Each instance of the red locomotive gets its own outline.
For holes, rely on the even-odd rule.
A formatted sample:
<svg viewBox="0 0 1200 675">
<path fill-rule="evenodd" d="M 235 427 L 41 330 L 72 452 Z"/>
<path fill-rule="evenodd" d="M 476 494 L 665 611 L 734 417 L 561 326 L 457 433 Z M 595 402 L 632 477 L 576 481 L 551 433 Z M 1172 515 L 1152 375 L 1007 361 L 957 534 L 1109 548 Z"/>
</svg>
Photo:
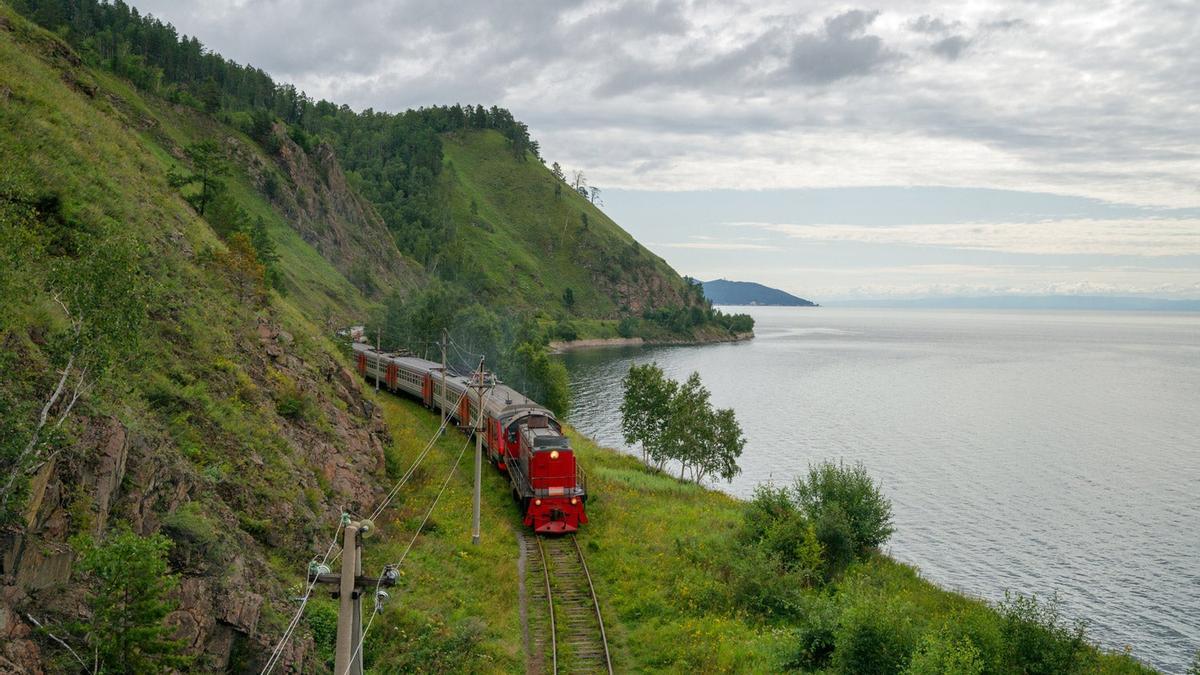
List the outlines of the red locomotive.
<svg viewBox="0 0 1200 675">
<path fill-rule="evenodd" d="M 540 533 L 571 533 L 588 521 L 584 506 L 586 499 L 586 478 L 558 421 L 550 411 L 499 381 L 483 395 L 482 405 L 469 377 L 443 371 L 441 364 L 412 356 L 381 352 L 361 343 L 354 343 L 356 366 L 362 375 L 390 391 L 406 393 L 421 400 L 428 407 L 444 411 L 470 433 L 478 426 L 481 407 L 485 431 L 483 444 L 492 463 L 509 477 L 513 494 L 521 506 L 525 524 Z"/>
</svg>

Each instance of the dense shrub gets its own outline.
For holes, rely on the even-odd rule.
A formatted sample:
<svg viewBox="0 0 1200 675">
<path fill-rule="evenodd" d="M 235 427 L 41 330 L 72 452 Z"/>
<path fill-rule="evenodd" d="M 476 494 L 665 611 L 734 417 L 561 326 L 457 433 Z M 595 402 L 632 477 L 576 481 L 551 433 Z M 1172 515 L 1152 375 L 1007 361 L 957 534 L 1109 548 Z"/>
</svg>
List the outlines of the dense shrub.
<svg viewBox="0 0 1200 675">
<path fill-rule="evenodd" d="M 332 668 L 335 654 L 338 612 L 337 605 L 324 599 L 311 601 L 305 613 L 307 621 L 312 634 L 317 656 L 320 662 L 328 667 Z"/>
<path fill-rule="evenodd" d="M 794 497 L 801 511 L 818 524 L 819 531 L 824 527 L 831 532 L 840 532 L 842 519 L 848 526 L 854 552 L 860 554 L 879 546 L 887 540 L 893 532 L 891 506 L 861 464 L 847 466 L 843 463 L 823 462 L 809 468 L 807 477 L 798 477 L 793 487 Z"/>
<path fill-rule="evenodd" d="M 828 667 L 836 647 L 836 636 L 841 616 L 841 607 L 831 598 L 822 594 L 807 593 L 801 596 L 799 610 L 795 622 L 796 627 L 795 638 L 784 656 L 782 667 L 788 670 L 816 670 Z"/>
<path fill-rule="evenodd" d="M 794 616 L 800 604 L 801 587 L 792 576 L 779 572 L 782 566 L 778 556 L 762 548 L 745 548 L 741 555 L 731 556 L 730 567 L 729 592 L 739 606 L 764 616 Z"/>
<path fill-rule="evenodd" d="M 908 614 L 906 605 L 876 598 L 853 605 L 843 614 L 840 625 L 836 633 L 833 665 L 838 672 L 856 675 L 892 674 L 901 672 L 907 665 L 917 643 L 917 633 Z"/>
<path fill-rule="evenodd" d="M 553 332 L 555 337 L 561 340 L 570 341 L 578 340 L 578 332 L 574 324 L 568 320 L 560 320 L 554 327 Z"/>
<path fill-rule="evenodd" d="M 831 580 L 845 571 L 854 560 L 859 550 L 856 546 L 853 528 L 849 518 L 841 507 L 835 504 L 821 509 L 808 520 L 815 531 L 816 538 L 821 548 L 823 564 L 822 572 L 825 580 Z"/>
<path fill-rule="evenodd" d="M 636 318 L 627 316 L 621 319 L 617 327 L 618 334 L 624 338 L 632 338 L 637 334 L 638 328 L 638 321 Z"/>
<path fill-rule="evenodd" d="M 1007 653 L 1007 661 L 1021 672 L 1032 675 L 1081 672 L 1092 662 L 1094 655 L 1088 646 L 1083 622 L 1070 622 L 1061 617 L 1057 598 L 1040 602 L 1036 596 L 1011 595 L 1007 593 L 1005 599 L 996 608 L 1000 615 L 1001 637 Z"/>
<path fill-rule="evenodd" d="M 197 502 L 189 502 L 163 518 L 162 530 L 175 544 L 171 551 L 171 561 L 177 566 L 184 569 L 203 570 L 219 565 L 225 553 L 221 526 L 205 513 L 203 506 Z"/>
<path fill-rule="evenodd" d="M 944 632 L 926 634 L 917 651 L 913 655 L 908 667 L 905 671 L 906 675 L 982 675 L 985 671 L 985 664 L 979 649 L 967 637 L 954 637 Z"/>
<path fill-rule="evenodd" d="M 73 631 L 81 634 L 98 672 L 125 674 L 174 671 L 189 666 L 191 659 L 182 654 L 184 642 L 170 638 L 175 628 L 165 625 L 164 620 L 178 604 L 170 595 L 178 583 L 178 576 L 170 574 L 166 558 L 172 542 L 162 535 L 140 536 L 123 525 L 98 545 L 83 537 L 72 542 L 83 551 L 77 569 L 83 574 L 89 590 L 86 601 L 89 611 L 88 619 L 73 626 Z"/>
</svg>

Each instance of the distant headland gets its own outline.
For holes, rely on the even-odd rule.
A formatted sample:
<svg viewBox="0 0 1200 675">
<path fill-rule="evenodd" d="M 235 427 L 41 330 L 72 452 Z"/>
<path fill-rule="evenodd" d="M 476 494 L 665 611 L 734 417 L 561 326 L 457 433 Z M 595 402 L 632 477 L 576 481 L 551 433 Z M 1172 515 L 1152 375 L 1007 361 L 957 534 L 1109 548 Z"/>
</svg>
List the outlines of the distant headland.
<svg viewBox="0 0 1200 675">
<path fill-rule="evenodd" d="M 801 298 L 781 290 L 768 287 L 758 283 L 718 279 L 702 283 L 705 296 L 715 304 L 720 305 L 796 306 L 814 307 L 819 305 L 809 300 Z"/>
</svg>

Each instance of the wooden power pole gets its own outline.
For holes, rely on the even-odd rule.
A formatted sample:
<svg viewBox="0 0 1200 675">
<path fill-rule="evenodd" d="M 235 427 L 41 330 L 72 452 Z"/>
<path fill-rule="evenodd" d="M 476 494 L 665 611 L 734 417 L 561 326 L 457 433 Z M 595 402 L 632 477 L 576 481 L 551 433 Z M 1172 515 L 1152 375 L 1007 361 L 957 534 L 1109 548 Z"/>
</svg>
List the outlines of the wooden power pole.
<svg viewBox="0 0 1200 675">
<path fill-rule="evenodd" d="M 389 565 L 380 577 L 366 577 L 362 575 L 362 553 L 363 539 L 373 527 L 371 521 L 351 521 L 348 515 L 343 515 L 344 531 L 340 574 L 328 573 L 327 568 L 309 568 L 309 580 L 338 587 L 331 595 L 340 602 L 336 637 L 334 673 L 338 675 L 363 675 L 362 644 L 361 600 L 363 593 L 371 589 L 394 586 L 398 578 L 396 570 Z M 383 598 L 376 598 L 377 603 Z"/>
<path fill-rule="evenodd" d="M 442 358 L 441 371 L 441 402 L 440 407 L 442 419 L 441 420 L 441 428 L 444 433 L 447 422 L 448 411 L 446 409 L 446 380 L 447 358 L 447 348 L 448 334 L 444 328 L 441 345 Z"/>
<path fill-rule="evenodd" d="M 495 385 L 487 379 L 487 374 L 483 369 L 483 361 L 481 361 L 472 385 L 476 392 L 476 418 L 475 423 L 476 447 L 474 473 L 472 543 L 477 546 L 480 542 L 480 515 L 482 464 L 482 444 L 486 428 L 484 413 L 484 402 L 486 393 Z"/>
<path fill-rule="evenodd" d="M 341 562 L 341 573 L 339 579 L 339 608 L 336 638 L 334 673 L 343 675 L 349 672 L 351 665 L 351 655 L 356 639 L 353 630 L 353 618 L 355 607 L 358 603 L 358 595 L 355 591 L 354 579 L 357 568 L 357 559 L 360 552 L 358 535 L 360 523 L 352 521 L 345 526 Z"/>
</svg>

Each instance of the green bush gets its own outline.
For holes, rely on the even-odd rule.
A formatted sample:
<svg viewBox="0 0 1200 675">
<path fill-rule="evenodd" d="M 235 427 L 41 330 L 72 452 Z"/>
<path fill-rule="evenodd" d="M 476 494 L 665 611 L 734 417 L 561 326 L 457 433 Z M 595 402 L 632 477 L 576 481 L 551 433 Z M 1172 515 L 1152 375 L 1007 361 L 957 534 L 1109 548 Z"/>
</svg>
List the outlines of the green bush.
<svg viewBox="0 0 1200 675">
<path fill-rule="evenodd" d="M 78 569 L 85 577 L 89 591 L 87 598 L 88 619 L 73 626 L 74 631 L 81 633 L 100 672 L 126 674 L 170 671 L 187 667 L 192 660 L 182 654 L 183 642 L 168 638 L 174 630 L 163 622 L 178 603 L 169 596 L 178 583 L 177 575 L 170 574 L 166 558 L 172 542 L 162 535 L 140 536 L 123 524 L 99 546 L 84 538 L 72 543 L 83 549 Z"/>
<path fill-rule="evenodd" d="M 855 604 L 843 614 L 841 623 L 836 633 L 833 665 L 838 672 L 854 675 L 889 675 L 901 672 L 906 668 L 917 643 L 917 633 L 906 611 L 907 606 L 877 598 Z"/>
<path fill-rule="evenodd" d="M 1187 671 L 1187 675 L 1200 675 L 1200 649 L 1195 654 L 1193 659 Z"/>
<path fill-rule="evenodd" d="M 796 614 L 801 586 L 793 577 L 782 571 L 782 565 L 777 556 L 759 547 L 751 547 L 730 556 L 730 576 L 728 590 L 735 604 L 750 611 L 767 616 L 790 616 Z"/>
<path fill-rule="evenodd" d="M 335 656 L 338 610 L 334 603 L 324 600 L 314 600 L 309 603 L 306 613 L 306 619 L 312 634 L 314 643 L 319 661 L 328 667 L 332 667 Z"/>
<path fill-rule="evenodd" d="M 1021 672 L 1033 675 L 1081 672 L 1091 665 L 1094 655 L 1087 644 L 1085 626 L 1081 621 L 1069 622 L 1061 616 L 1057 597 L 1044 602 L 1034 596 L 1014 595 L 1006 593 L 1005 599 L 996 608 L 1000 615 L 1001 637 L 1007 652 L 1007 661 Z"/>
<path fill-rule="evenodd" d="M 617 331 L 620 336 L 624 338 L 632 338 L 637 334 L 638 326 L 638 321 L 636 318 L 627 316 L 621 319 L 617 327 Z"/>
<path fill-rule="evenodd" d="M 787 670 L 816 670 L 828 668 L 836 646 L 836 637 L 841 615 L 841 609 L 832 598 L 819 594 L 808 593 L 802 596 L 796 620 L 795 640 L 790 646 L 784 657 L 782 667 Z"/>
<path fill-rule="evenodd" d="M 839 505 L 832 505 L 821 510 L 815 514 L 812 521 L 817 539 L 820 544 L 824 566 L 822 570 L 826 581 L 832 580 L 846 570 L 855 559 L 857 550 L 853 528 L 849 518 Z"/>
<path fill-rule="evenodd" d="M 555 337 L 561 340 L 568 341 L 573 341 L 578 339 L 578 332 L 574 324 L 568 320 L 560 320 L 553 329 Z"/>
<path fill-rule="evenodd" d="M 858 555 L 882 545 L 893 533 L 891 505 L 860 463 L 848 467 L 844 463 L 823 462 L 809 468 L 807 477 L 798 477 L 793 487 L 794 497 L 801 511 L 822 529 L 822 522 L 831 527 L 843 518 L 848 525 L 854 552 Z"/>
<path fill-rule="evenodd" d="M 171 561 L 181 568 L 204 569 L 219 565 L 222 561 L 225 552 L 221 526 L 205 513 L 203 506 L 197 502 L 189 502 L 163 518 L 162 530 L 175 544 L 171 552 Z"/>
<path fill-rule="evenodd" d="M 982 675 L 985 671 L 985 663 L 979 649 L 966 637 L 954 637 L 942 631 L 935 633 L 927 634 L 918 649 L 913 655 L 908 667 L 905 671 L 906 675 Z"/>
</svg>

